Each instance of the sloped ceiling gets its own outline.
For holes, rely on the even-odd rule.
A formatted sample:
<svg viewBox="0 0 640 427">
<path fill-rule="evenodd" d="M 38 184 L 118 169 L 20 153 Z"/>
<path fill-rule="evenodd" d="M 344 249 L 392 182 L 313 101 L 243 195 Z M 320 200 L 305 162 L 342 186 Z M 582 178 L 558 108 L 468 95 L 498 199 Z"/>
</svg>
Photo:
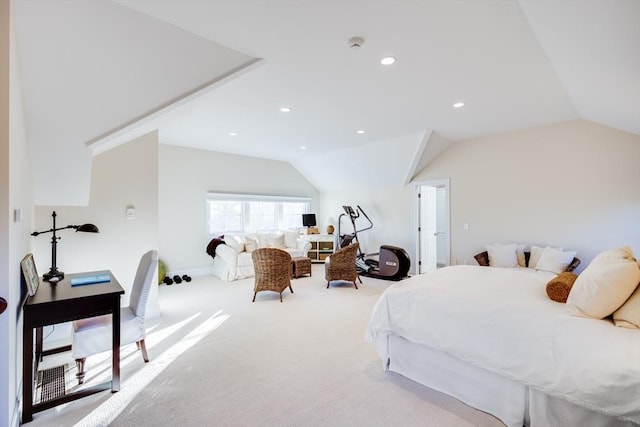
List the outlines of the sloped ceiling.
<svg viewBox="0 0 640 427">
<path fill-rule="evenodd" d="M 17 1 L 18 38 L 23 68 L 30 141 L 36 149 L 50 154 L 77 147 L 123 141 L 143 129 L 158 129 L 162 143 L 291 161 L 320 191 L 362 178 L 373 186 L 383 178 L 400 185 L 450 142 L 580 118 L 640 134 L 640 25 L 640 2 L 619 0 L 567 1 L 368 1 L 364 0 L 306 1 L 125 0 L 114 2 L 50 1 Z M 373 167 L 336 167 L 327 175 L 324 159 L 354 155 Z M 211 89 L 190 95 L 188 101 L 166 109 L 167 102 L 209 81 L 219 82 Z M 351 49 L 346 42 L 354 35 L 366 39 L 359 49 Z M 390 177 L 372 165 L 395 163 Z M 381 66 L 380 59 L 388 54 L 398 59 L 393 66 Z M 233 72 L 254 63 L 256 58 L 265 59 L 242 74 Z M 140 123 L 131 121 L 150 111 L 156 112 Z M 461 110 L 451 107 L 458 100 L 466 104 Z M 278 111 L 283 105 L 292 108 L 288 114 Z"/>
<path fill-rule="evenodd" d="M 13 13 L 25 102 L 26 123 L 34 174 L 36 203 L 40 205 L 82 205 L 88 202 L 91 161 L 91 152 L 86 143 L 176 99 L 218 76 L 253 61 L 252 57 L 237 52 L 174 26 L 108 1 L 50 1 L 16 1 Z"/>
</svg>

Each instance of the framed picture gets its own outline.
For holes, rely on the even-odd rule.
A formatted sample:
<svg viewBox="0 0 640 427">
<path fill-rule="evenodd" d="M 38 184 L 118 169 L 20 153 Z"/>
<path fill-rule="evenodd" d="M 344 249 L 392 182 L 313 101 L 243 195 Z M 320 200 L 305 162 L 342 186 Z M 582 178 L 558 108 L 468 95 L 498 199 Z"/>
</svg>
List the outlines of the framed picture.
<svg viewBox="0 0 640 427">
<path fill-rule="evenodd" d="M 36 292 L 39 284 L 39 276 L 37 272 L 33 257 L 34 256 L 30 253 L 25 256 L 21 262 L 21 268 L 24 279 L 26 284 L 27 290 L 29 296 L 33 296 Z"/>
</svg>

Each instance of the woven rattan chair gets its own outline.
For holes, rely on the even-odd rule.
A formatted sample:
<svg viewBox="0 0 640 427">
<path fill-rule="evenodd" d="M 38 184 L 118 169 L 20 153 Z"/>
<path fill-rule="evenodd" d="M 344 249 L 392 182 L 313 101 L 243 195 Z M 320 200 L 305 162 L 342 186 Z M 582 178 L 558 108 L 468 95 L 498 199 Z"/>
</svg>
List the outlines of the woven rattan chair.
<svg viewBox="0 0 640 427">
<path fill-rule="evenodd" d="M 356 242 L 338 250 L 327 258 L 325 262 L 325 277 L 327 281 L 327 288 L 329 288 L 330 282 L 336 280 L 352 281 L 356 289 L 358 289 L 356 282 L 356 279 L 362 283 L 356 269 L 356 259 L 358 247 L 358 243 Z"/>
<path fill-rule="evenodd" d="M 282 303 L 282 293 L 288 286 L 292 294 L 293 290 L 291 284 L 291 257 L 289 253 L 283 250 L 275 248 L 260 248 L 252 252 L 252 257 L 255 273 L 255 280 L 253 302 L 255 302 L 256 294 L 261 291 L 274 291 L 280 293 L 280 300 Z"/>
</svg>

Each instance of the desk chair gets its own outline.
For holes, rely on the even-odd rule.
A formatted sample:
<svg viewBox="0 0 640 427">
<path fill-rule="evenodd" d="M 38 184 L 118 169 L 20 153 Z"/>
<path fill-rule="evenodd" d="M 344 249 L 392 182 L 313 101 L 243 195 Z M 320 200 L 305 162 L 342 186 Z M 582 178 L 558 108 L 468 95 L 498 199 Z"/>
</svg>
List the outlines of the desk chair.
<svg viewBox="0 0 640 427">
<path fill-rule="evenodd" d="M 121 307 L 121 346 L 136 342 L 145 362 L 149 362 L 145 344 L 146 331 L 145 326 L 145 313 L 149 292 L 158 263 L 158 254 L 156 250 L 151 250 L 144 254 L 139 263 L 131 292 L 129 307 Z M 112 336 L 111 315 L 101 316 L 73 321 L 72 333 L 72 357 L 76 360 L 77 370 L 76 376 L 80 385 L 84 382 L 84 366 L 86 357 L 111 349 Z"/>
</svg>

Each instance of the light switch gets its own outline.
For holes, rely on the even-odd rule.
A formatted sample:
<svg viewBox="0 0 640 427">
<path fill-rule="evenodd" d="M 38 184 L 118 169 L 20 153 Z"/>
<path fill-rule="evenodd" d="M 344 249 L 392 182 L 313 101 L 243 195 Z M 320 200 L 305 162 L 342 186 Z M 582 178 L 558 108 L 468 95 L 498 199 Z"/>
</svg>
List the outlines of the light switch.
<svg viewBox="0 0 640 427">
<path fill-rule="evenodd" d="M 469 228 L 469 224 L 468 223 L 464 223 L 463 225 L 463 229 L 466 230 L 470 229 Z"/>
<path fill-rule="evenodd" d="M 126 209 L 126 218 L 127 220 L 131 220 L 135 219 L 135 207 L 133 206 L 128 206 Z"/>
</svg>

